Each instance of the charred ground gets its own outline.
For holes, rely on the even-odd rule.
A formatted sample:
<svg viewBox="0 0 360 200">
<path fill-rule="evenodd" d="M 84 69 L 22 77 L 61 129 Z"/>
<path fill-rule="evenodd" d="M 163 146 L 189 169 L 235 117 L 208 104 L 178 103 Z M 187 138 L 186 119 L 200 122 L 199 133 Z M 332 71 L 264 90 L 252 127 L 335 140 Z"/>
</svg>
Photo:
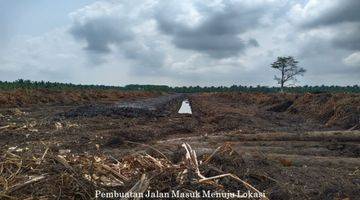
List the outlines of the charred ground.
<svg viewBox="0 0 360 200">
<path fill-rule="evenodd" d="M 96 187 L 108 190 L 114 188 L 127 192 L 143 173 L 157 176 L 150 181 L 149 189 L 153 190 L 168 191 L 172 189 L 191 190 L 207 188 L 219 190 L 230 190 L 245 189 L 242 185 L 227 178 L 219 180 L 220 188 L 205 184 L 180 184 L 176 178 L 177 168 L 170 167 L 160 170 L 158 165 L 167 166 L 181 165 L 184 154 L 181 144 L 186 142 L 196 151 L 200 160 L 206 161 L 215 149 L 222 146 L 200 169 L 204 175 L 211 176 L 227 172 L 234 174 L 267 194 L 270 199 L 340 199 L 349 198 L 354 199 L 360 195 L 360 134 L 359 130 L 360 94 L 333 94 L 329 93 L 309 94 L 218 93 L 174 94 L 152 93 L 148 92 L 86 91 L 50 92 L 46 90 L 37 90 L 32 92 L 16 91 L 1 93 L 0 125 L 1 167 L 1 197 L 44 197 L 59 196 L 69 198 L 77 194 L 84 199 L 91 197 Z M 92 163 L 106 164 L 124 175 L 127 180 L 121 180 L 125 183 L 110 187 L 101 185 L 102 179 L 90 180 L 82 178 L 87 174 L 91 174 Z M 193 111 L 193 115 L 180 115 L 176 112 L 183 98 L 189 98 Z M 29 176 L 47 174 L 42 181 L 17 188 L 18 184 L 25 183 Z M 62 156 L 71 167 L 69 171 L 56 156 Z M 92 173 L 110 178 L 106 173 L 100 172 L 96 166 Z M 158 160 L 160 163 L 147 160 L 146 154 Z M 79 178 L 81 183 L 71 180 L 71 176 Z M 44 184 L 48 185 L 48 189 L 43 188 Z M 169 159 L 164 162 L 163 156 Z"/>
</svg>

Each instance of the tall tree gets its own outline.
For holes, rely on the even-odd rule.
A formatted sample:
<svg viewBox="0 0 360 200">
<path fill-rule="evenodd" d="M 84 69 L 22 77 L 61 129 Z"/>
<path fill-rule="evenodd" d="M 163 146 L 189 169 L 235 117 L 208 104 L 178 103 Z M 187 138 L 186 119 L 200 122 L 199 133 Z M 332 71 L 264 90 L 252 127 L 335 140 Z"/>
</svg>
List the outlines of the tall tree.
<svg viewBox="0 0 360 200">
<path fill-rule="evenodd" d="M 297 81 L 296 76 L 300 75 L 302 76 L 306 71 L 304 68 L 298 67 L 298 63 L 299 63 L 294 57 L 291 56 L 287 57 L 278 57 L 276 61 L 275 62 L 271 64 L 271 67 L 280 71 L 281 75 L 280 77 L 276 76 L 276 74 L 274 79 L 279 83 L 281 88 L 281 92 L 283 92 L 284 85 L 289 81 L 293 81 L 295 82 Z"/>
</svg>

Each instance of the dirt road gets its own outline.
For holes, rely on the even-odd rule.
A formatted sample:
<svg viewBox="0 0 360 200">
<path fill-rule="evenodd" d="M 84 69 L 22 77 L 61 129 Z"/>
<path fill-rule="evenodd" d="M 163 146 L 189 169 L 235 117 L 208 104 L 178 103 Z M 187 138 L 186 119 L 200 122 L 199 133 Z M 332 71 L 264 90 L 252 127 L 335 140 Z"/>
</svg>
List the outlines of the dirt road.
<svg viewBox="0 0 360 200">
<path fill-rule="evenodd" d="M 110 105 L 91 105 L 81 106 L 65 113 L 61 113 L 60 116 L 63 116 L 67 118 L 83 116 L 81 117 L 109 116 L 122 116 L 126 117 L 155 116 L 167 116 L 174 112 L 173 108 L 175 107 L 177 108 L 180 102 L 186 98 L 186 95 L 182 94 L 170 94 L 172 95 L 167 95 L 151 98 L 140 100 L 128 101 L 115 103 Z"/>
</svg>

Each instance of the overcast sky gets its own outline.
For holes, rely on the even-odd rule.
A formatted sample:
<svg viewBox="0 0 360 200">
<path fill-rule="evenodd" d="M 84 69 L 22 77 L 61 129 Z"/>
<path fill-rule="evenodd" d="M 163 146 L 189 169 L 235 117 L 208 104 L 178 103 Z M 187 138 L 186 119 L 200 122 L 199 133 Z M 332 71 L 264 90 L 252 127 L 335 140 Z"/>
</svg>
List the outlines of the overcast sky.
<svg viewBox="0 0 360 200">
<path fill-rule="evenodd" d="M 92 84 L 121 85 L 134 83 L 145 84 L 190 85 L 267 85 L 271 86 L 277 84 L 273 79 L 276 71 L 270 68 L 270 64 L 279 56 L 293 56 L 299 60 L 299 65 L 307 70 L 305 76 L 299 79 L 299 85 L 349 85 L 360 84 L 360 0 L 216 0 L 212 1 L 198 0 L 125 0 L 102 1 L 86 0 L 64 0 L 60 1 L 46 0 L 0 0 L 0 80 L 12 81 L 21 78 L 25 79 Z"/>
</svg>

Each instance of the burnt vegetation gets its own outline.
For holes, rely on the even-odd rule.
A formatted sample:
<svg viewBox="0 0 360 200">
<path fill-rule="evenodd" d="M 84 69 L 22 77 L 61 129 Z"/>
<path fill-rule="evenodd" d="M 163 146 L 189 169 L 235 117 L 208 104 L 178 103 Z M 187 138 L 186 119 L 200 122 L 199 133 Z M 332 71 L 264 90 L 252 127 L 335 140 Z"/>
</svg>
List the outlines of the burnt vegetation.
<svg viewBox="0 0 360 200">
<path fill-rule="evenodd" d="M 93 199 L 97 189 L 106 192 L 117 191 L 122 192 L 133 191 L 137 192 L 152 191 L 168 192 L 173 190 L 182 192 L 200 190 L 208 190 L 220 192 L 257 191 L 265 192 L 263 199 L 355 199 L 359 196 L 360 116 L 360 94 L 348 91 L 340 86 L 338 92 L 275 93 L 279 88 L 273 92 L 258 92 L 254 90 L 243 92 L 223 87 L 207 92 L 198 92 L 206 88 L 195 87 L 180 94 L 174 94 L 175 89 L 166 86 L 132 85 L 124 87 L 90 86 L 81 86 L 51 83 L 45 88 L 46 83 L 19 81 L 5 84 L 14 88 L 0 89 L 0 199 Z M 192 115 L 184 115 L 177 112 L 184 98 L 190 101 Z M 347 89 L 359 88 L 355 86 Z"/>
</svg>

